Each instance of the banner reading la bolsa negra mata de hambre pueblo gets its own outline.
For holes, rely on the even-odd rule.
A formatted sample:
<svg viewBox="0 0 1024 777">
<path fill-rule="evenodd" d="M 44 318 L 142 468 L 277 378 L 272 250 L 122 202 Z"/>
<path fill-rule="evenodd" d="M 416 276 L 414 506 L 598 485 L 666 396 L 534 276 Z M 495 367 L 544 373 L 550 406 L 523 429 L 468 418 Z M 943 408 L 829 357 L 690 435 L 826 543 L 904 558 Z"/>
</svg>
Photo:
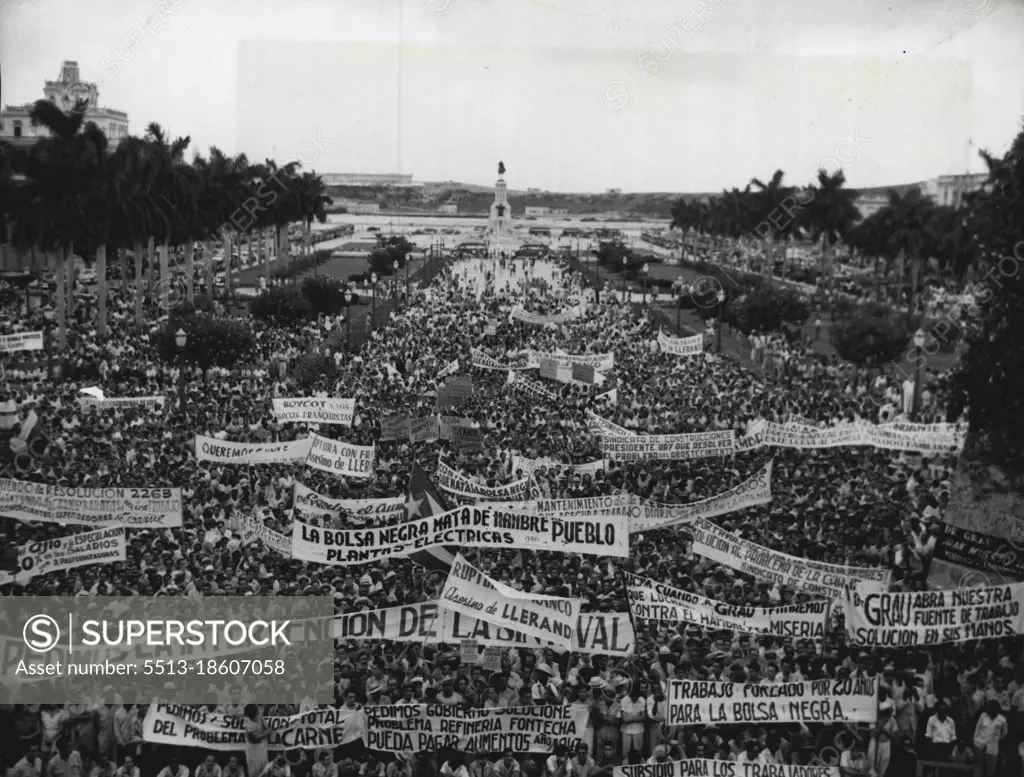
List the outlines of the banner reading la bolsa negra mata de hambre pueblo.
<svg viewBox="0 0 1024 777">
<path fill-rule="evenodd" d="M 568 705 L 557 705 L 494 709 L 480 709 L 441 704 L 410 704 L 364 707 L 366 718 L 366 745 L 368 749 L 393 753 L 426 751 L 436 753 L 447 747 L 465 751 L 488 753 L 511 749 L 515 752 L 533 752 L 548 753 L 558 748 L 572 749 L 579 743 L 587 728 L 589 708 L 577 709 Z"/>
<path fill-rule="evenodd" d="M 526 515 L 483 507 L 461 507 L 437 515 L 389 526 L 357 528 L 344 530 L 311 526 L 297 519 L 293 523 L 291 550 L 292 558 L 326 564 L 366 563 L 384 558 L 403 557 L 413 551 L 440 545 L 468 547 L 500 547 L 558 551 L 566 553 L 627 558 L 629 554 L 627 520 L 623 515 L 595 519 L 581 518 L 561 519 L 538 514 Z"/>
<path fill-rule="evenodd" d="M 1024 633 L 1024 616 L 1021 605 L 1024 600 L 1024 582 L 981 588 L 970 588 L 902 593 L 877 593 L 860 587 L 844 592 L 842 599 L 846 628 L 853 644 L 892 647 L 904 647 L 962 642 L 972 640 L 1011 637 Z"/>
<path fill-rule="evenodd" d="M 24 521 L 109 527 L 123 526 L 131 528 L 173 528 L 182 526 L 181 488 L 137 488 L 129 487 L 73 488 L 45 485 L 10 479 L 0 479 L 0 515 Z"/>
<path fill-rule="evenodd" d="M 669 684 L 667 726 L 743 723 L 795 722 L 812 723 L 859 722 L 872 723 L 877 722 L 878 677 L 861 677 L 854 679 L 830 679 L 800 682 L 759 684 L 672 680 Z"/>
<path fill-rule="evenodd" d="M 447 610 L 507 627 L 528 636 L 571 649 L 575 642 L 575 630 L 581 600 L 523 593 L 490 578 L 468 563 L 460 554 L 453 563 L 438 602 L 439 610 Z"/>
<path fill-rule="evenodd" d="M 272 400 L 275 419 L 281 423 L 294 422 L 336 424 L 350 427 L 353 422 L 356 400 L 352 398 L 331 398 L 298 397 L 294 398 L 276 398 Z"/>
<path fill-rule="evenodd" d="M 693 553 L 763 580 L 775 582 L 803 592 L 823 596 L 833 600 L 839 598 L 843 590 L 866 580 L 881 583 L 888 586 L 892 572 L 876 567 L 854 567 L 829 564 L 796 557 L 770 549 L 740 538 L 705 519 L 699 518 L 684 528 L 693 536 Z"/>
</svg>

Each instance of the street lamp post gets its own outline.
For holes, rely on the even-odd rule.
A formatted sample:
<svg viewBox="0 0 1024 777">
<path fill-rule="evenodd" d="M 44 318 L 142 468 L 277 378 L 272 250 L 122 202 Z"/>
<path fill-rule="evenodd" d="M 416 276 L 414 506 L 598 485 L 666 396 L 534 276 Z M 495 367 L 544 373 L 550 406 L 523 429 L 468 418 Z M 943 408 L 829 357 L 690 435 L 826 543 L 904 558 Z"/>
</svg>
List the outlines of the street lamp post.
<svg viewBox="0 0 1024 777">
<path fill-rule="evenodd" d="M 47 376 L 52 381 L 54 377 L 53 354 L 53 343 L 52 326 L 55 315 L 53 310 L 47 307 L 43 312 L 45 322 L 44 329 L 44 339 L 46 351 L 47 371 Z"/>
<path fill-rule="evenodd" d="M 179 354 L 179 408 L 182 415 L 184 415 L 186 406 L 185 377 L 185 347 L 187 343 L 187 334 L 184 330 L 179 328 L 175 335 L 175 341 Z"/>
<path fill-rule="evenodd" d="M 407 305 L 410 298 L 410 260 L 411 254 L 406 256 L 405 262 L 406 276 L 406 299 Z"/>
<path fill-rule="evenodd" d="M 623 298 L 624 304 L 627 300 L 627 292 L 626 269 L 628 265 L 628 260 L 626 256 L 623 256 L 622 261 L 623 283 Z"/>
<path fill-rule="evenodd" d="M 378 278 L 377 273 L 371 273 L 370 280 L 371 280 L 372 292 L 371 319 L 371 330 L 375 329 L 375 311 L 376 289 Z"/>
<path fill-rule="evenodd" d="M 649 271 L 649 267 L 648 263 L 644 263 L 641 269 L 642 273 L 643 283 L 643 304 L 646 305 L 647 301 L 646 294 L 647 296 L 647 279 Z"/>
<path fill-rule="evenodd" d="M 397 311 L 398 306 L 397 291 L 397 272 L 399 268 L 399 263 L 397 259 L 393 261 L 393 305 Z"/>
<path fill-rule="evenodd" d="M 351 351 L 351 323 L 352 319 L 351 306 L 353 298 L 352 292 L 350 290 L 345 292 L 346 312 L 346 324 L 347 328 L 346 339 L 347 348 Z"/>
<path fill-rule="evenodd" d="M 913 420 L 917 421 L 921 408 L 923 356 L 923 349 L 926 342 L 926 334 L 922 329 L 918 329 L 913 336 L 913 342 L 915 346 L 915 371 L 912 413 Z"/>
<path fill-rule="evenodd" d="M 720 289 L 716 295 L 718 303 L 717 342 L 717 349 L 720 354 L 722 351 L 722 333 L 724 322 L 724 314 L 726 295 L 724 289 Z"/>
<path fill-rule="evenodd" d="M 677 316 L 676 327 L 677 337 L 681 336 L 681 311 L 684 294 L 687 294 L 688 287 L 684 285 L 680 286 L 679 295 L 677 301 Z"/>
</svg>

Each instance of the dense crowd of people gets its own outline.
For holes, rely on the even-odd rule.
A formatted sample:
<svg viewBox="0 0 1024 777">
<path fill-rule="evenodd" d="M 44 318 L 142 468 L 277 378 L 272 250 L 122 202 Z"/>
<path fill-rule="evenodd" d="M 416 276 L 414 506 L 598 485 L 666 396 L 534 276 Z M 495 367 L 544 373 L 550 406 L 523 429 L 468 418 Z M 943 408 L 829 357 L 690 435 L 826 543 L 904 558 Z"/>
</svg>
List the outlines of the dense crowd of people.
<svg viewBox="0 0 1024 777">
<path fill-rule="evenodd" d="M 38 351 L 3 355 L 2 420 L 13 436 L 34 410 L 48 437 L 47 449 L 22 472 L 9 463 L 5 477 L 64 486 L 182 487 L 183 529 L 128 531 L 127 562 L 49 574 L 0 589 L 0 595 L 326 595 L 342 614 L 435 600 L 439 579 L 407 559 L 332 567 L 290 559 L 243 535 L 247 517 L 289 536 L 293 486 L 298 482 L 325 496 L 366 499 L 404 495 L 415 464 L 430 476 L 441 461 L 481 485 L 496 486 L 520 479 L 512 456 L 555 461 L 533 475 L 543 497 L 571 498 L 627 492 L 662 504 L 694 503 L 738 486 L 773 458 L 772 502 L 724 515 L 715 522 L 747 540 L 799 557 L 840 564 L 891 568 L 893 591 L 924 589 L 936 530 L 950 494 L 954 460 L 864 448 L 748 450 L 728 458 L 617 463 L 581 475 L 570 466 L 602 459 L 600 440 L 588 430 L 587 410 L 643 435 L 734 429 L 742 434 L 755 419 L 823 425 L 879 416 L 871 377 L 801 361 L 761 377 L 711 352 L 684 358 L 659 352 L 656 330 L 638 308 L 585 288 L 579 277 L 551 263 L 474 258 L 456 263 L 394 313 L 357 354 L 336 354 L 338 373 L 304 389 L 288 371 L 291 360 L 324 346 L 333 321 L 285 328 L 252 321 L 258 351 L 232 369 L 186 367 L 186 407 L 176 408 L 179 366 L 162 361 L 155 343 L 158 327 L 136 331 L 131 299 L 112 300 L 110 337 L 98 339 L 87 300 L 74 313 L 65 375 L 49 380 Z M 837 619 L 822 640 L 779 638 L 635 620 L 636 653 L 626 659 L 553 649 L 504 649 L 498 672 L 461 662 L 457 645 L 337 640 L 335 670 L 337 705 L 369 705 L 424 701 L 486 709 L 550 704 L 581 705 L 591 711 L 586 736 L 571 753 L 423 753 L 396 758 L 349 745 L 335 751 L 267 753 L 263 717 L 298 713 L 298 704 L 243 711 L 250 745 L 239 753 L 154 745 L 141 740 L 146 705 L 22 704 L 0 709 L 0 773 L 16 777 L 336 777 L 593 777 L 621 765 L 701 758 L 763 764 L 823 764 L 870 777 L 898 773 L 919 758 L 980 765 L 986 774 L 1019 772 L 1024 676 L 1020 640 L 956 644 L 908 650 L 851 647 Z M 683 527 L 634 534 L 629 561 L 518 550 L 466 550 L 467 560 L 517 590 L 582 599 L 584 612 L 629 612 L 624 579 L 628 571 L 727 603 L 766 606 L 804 601 L 810 597 L 694 556 Z M 666 682 L 678 678 L 756 683 L 865 676 L 882 678 L 878 724 L 667 726 Z M 352 428 L 321 426 L 318 434 L 378 448 L 375 478 L 344 480 L 298 465 L 213 465 L 195 460 L 194 436 L 261 443 L 302 438 L 315 429 L 274 420 L 270 399 L 306 394 L 357 399 Z M 483 451 L 459 450 L 448 442 L 380 441 L 381 419 L 399 412 L 421 417 L 436 412 L 437 375 L 455 360 L 473 381 L 474 395 L 456 410 L 483 430 Z M 506 371 L 473 369 L 470 348 L 509 363 L 525 349 L 616 355 L 602 385 L 543 383 L 558 399 L 551 403 L 508 390 Z M 78 404 L 82 387 L 96 384 L 110 397 L 167 396 L 163 411 L 135 408 L 97 411 Z M 70 534 L 74 527 L 0 519 L 0 549 Z M 544 315 L 579 305 L 584 315 L 563 325 L 537 326 L 509 318 L 513 305 Z M 25 316 L 21 299 L 0 318 L 0 334 L 44 327 L 41 311 Z M 928 392 L 924 421 L 941 418 L 945 395 L 940 381 Z M 614 387 L 617 399 L 598 398 Z"/>
</svg>

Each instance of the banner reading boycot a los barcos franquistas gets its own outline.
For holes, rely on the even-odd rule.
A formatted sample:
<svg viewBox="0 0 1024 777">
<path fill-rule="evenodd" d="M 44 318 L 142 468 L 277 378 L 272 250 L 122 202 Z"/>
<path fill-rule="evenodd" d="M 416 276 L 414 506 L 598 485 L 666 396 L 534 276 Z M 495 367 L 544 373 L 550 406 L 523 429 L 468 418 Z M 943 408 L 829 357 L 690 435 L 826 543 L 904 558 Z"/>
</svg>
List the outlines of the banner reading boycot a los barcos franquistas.
<svg viewBox="0 0 1024 777">
<path fill-rule="evenodd" d="M 687 530 L 693 537 L 693 552 L 729 567 L 752 575 L 756 578 L 788 586 L 796 590 L 823 596 L 833 600 L 839 598 L 843 590 L 865 580 L 880 582 L 887 587 L 891 577 L 891 571 L 876 567 L 852 567 L 829 564 L 791 556 L 740 538 L 705 519 L 701 518 L 688 525 Z"/>
<path fill-rule="evenodd" d="M 272 399 L 274 415 L 279 422 L 297 422 L 335 424 L 352 426 L 356 402 L 355 398 L 332 398 L 296 397 L 294 398 L 276 398 Z"/>
<path fill-rule="evenodd" d="M 111 527 L 122 526 L 133 528 L 173 528 L 182 526 L 181 488 L 131 488 L 127 487 L 77 488 L 44 485 L 9 479 L 0 479 L 0 515 L 26 521 Z"/>
<path fill-rule="evenodd" d="M 195 441 L 197 460 L 236 464 L 278 464 L 304 461 L 309 454 L 313 440 L 309 438 L 281 442 L 255 443 L 236 442 L 197 435 Z"/>
<path fill-rule="evenodd" d="M 863 676 L 855 679 L 830 679 L 800 682 L 758 684 L 669 680 L 667 726 L 716 725 L 735 723 L 771 723 L 784 722 L 825 723 L 860 722 L 873 723 L 877 721 L 878 677 Z"/>
<path fill-rule="evenodd" d="M 305 461 L 306 466 L 340 476 L 354 478 L 373 478 L 375 474 L 375 446 L 357 446 L 323 437 L 313 434 L 309 454 Z"/>
</svg>

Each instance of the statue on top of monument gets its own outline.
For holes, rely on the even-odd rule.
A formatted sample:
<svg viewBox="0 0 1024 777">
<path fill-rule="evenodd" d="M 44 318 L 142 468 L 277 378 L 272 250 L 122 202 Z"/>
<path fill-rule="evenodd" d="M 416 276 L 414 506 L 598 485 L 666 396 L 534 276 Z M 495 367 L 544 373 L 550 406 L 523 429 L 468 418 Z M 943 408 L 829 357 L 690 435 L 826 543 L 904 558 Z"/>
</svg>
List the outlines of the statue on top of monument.
<svg viewBox="0 0 1024 777">
<path fill-rule="evenodd" d="M 502 161 L 499 161 L 498 168 L 498 174 L 499 176 L 503 176 L 505 172 L 505 167 Z"/>
</svg>

